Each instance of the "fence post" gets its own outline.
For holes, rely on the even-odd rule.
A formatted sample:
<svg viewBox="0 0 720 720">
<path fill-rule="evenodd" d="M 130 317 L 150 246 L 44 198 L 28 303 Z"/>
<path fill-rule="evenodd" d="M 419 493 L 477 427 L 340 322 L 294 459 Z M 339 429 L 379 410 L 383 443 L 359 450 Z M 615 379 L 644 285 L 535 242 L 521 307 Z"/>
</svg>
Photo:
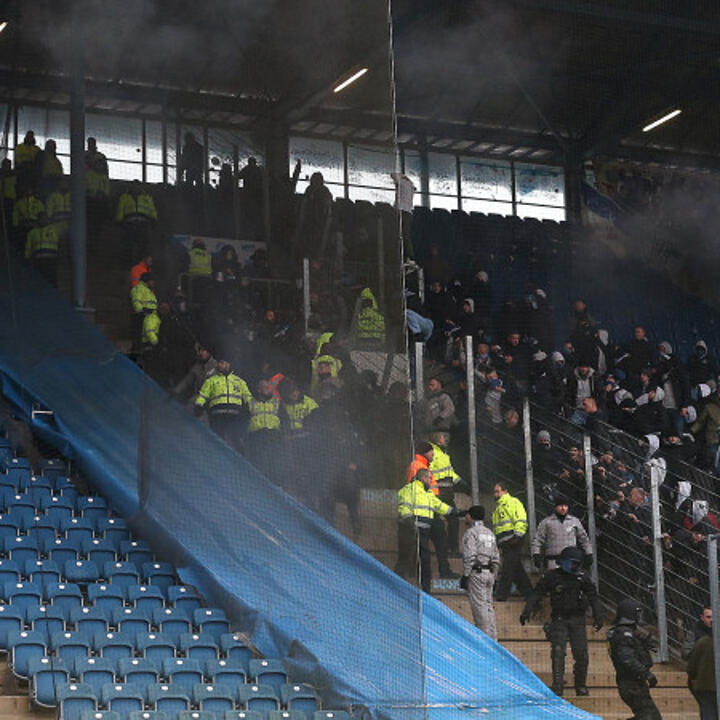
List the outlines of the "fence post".
<svg viewBox="0 0 720 720">
<path fill-rule="evenodd" d="M 418 292 L 421 303 L 424 303 L 425 299 L 425 292 L 424 269 L 418 266 L 417 272 L 418 274 Z"/>
<path fill-rule="evenodd" d="M 415 391 L 416 403 L 422 400 L 424 396 L 424 369 L 423 365 L 424 353 L 424 343 L 420 342 L 415 342 Z"/>
<path fill-rule="evenodd" d="M 309 258 L 303 258 L 303 308 L 305 335 L 308 331 L 310 314 L 311 310 L 310 297 L 310 267 Z"/>
<path fill-rule="evenodd" d="M 659 643 L 659 654 L 661 662 L 666 662 L 669 657 L 667 627 L 666 602 L 664 580 L 662 533 L 660 513 L 659 487 L 663 479 L 658 471 L 658 467 L 656 461 L 650 461 L 652 526 L 653 537 L 655 601 L 657 616 Z"/>
<path fill-rule="evenodd" d="M 385 298 L 385 264 L 384 260 L 385 256 L 384 243 L 384 226 L 382 217 L 378 217 L 377 224 L 377 233 L 378 277 L 378 296 L 381 312 L 386 313 Z"/>
<path fill-rule="evenodd" d="M 719 534 L 708 535 L 707 541 L 708 557 L 708 568 L 711 604 L 713 618 L 720 618 L 720 592 L 718 570 L 718 541 L 720 538 Z M 713 621 L 712 629 L 716 702 L 716 706 L 720 708 L 720 622 Z"/>
<path fill-rule="evenodd" d="M 528 518 L 528 530 L 529 540 L 531 544 L 535 537 L 537 524 L 536 515 L 534 478 L 532 456 L 532 441 L 530 415 L 530 405 L 529 400 L 526 396 L 523 400 L 523 426 L 525 469 L 526 489 L 527 497 L 526 502 L 526 506 Z"/>
<path fill-rule="evenodd" d="M 472 336 L 466 336 L 466 372 L 468 407 L 468 423 L 471 484 L 471 493 L 473 506 L 479 504 L 479 490 L 476 421 L 474 370 L 473 343 Z"/>
<path fill-rule="evenodd" d="M 599 580 L 596 535 L 595 498 L 591 448 L 591 436 L 586 432 L 583 437 L 583 446 L 586 488 L 586 499 L 588 522 L 588 534 L 591 544 L 593 561 L 592 562 L 591 575 L 593 582 L 597 585 Z"/>
</svg>

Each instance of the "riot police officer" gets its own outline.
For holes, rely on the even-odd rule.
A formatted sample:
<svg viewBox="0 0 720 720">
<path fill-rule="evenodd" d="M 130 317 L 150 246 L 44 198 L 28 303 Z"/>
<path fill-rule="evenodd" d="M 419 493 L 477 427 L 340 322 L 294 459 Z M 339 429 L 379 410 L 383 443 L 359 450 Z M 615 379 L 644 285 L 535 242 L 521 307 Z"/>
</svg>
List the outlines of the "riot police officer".
<svg viewBox="0 0 720 720">
<path fill-rule="evenodd" d="M 616 617 L 613 625 L 607 634 L 611 658 L 615 668 L 617 685 L 621 699 L 631 708 L 635 720 L 662 720 L 662 716 L 650 695 L 650 688 L 657 686 L 657 677 L 651 672 L 652 662 L 650 651 L 651 647 L 648 638 L 643 635 L 638 627 L 642 610 L 636 600 L 625 599 L 618 604 Z"/>
<path fill-rule="evenodd" d="M 551 604 L 551 621 L 544 626 L 546 637 L 551 642 L 552 690 L 559 696 L 563 696 L 566 646 L 569 639 L 574 659 L 574 677 L 576 694 L 583 697 L 589 694 L 587 687 L 588 653 L 585 618 L 587 608 L 591 607 L 593 615 L 593 625 L 596 631 L 602 627 L 601 607 L 595 586 L 583 569 L 584 552 L 575 546 L 563 549 L 558 559 L 559 568 L 548 572 L 540 579 L 528 599 L 519 621 L 524 625 L 545 595 L 549 595 Z"/>
</svg>

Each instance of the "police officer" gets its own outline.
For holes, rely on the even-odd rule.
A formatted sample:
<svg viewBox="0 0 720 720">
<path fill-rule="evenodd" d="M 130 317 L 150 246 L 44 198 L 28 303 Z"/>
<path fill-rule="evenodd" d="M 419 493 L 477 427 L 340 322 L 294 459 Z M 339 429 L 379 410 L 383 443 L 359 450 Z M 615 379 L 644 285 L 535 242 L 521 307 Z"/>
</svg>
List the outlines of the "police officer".
<svg viewBox="0 0 720 720">
<path fill-rule="evenodd" d="M 588 652 L 585 622 L 586 609 L 590 606 L 593 614 L 593 625 L 596 631 L 602 627 L 601 607 L 595 586 L 583 569 L 584 552 L 577 547 L 567 547 L 561 553 L 558 560 L 559 568 L 550 571 L 542 577 L 529 597 L 520 618 L 522 626 L 526 623 L 545 595 L 549 595 L 551 603 L 551 621 L 544 626 L 546 637 L 551 642 L 552 690 L 559 696 L 563 696 L 566 646 L 569 639 L 574 659 L 574 677 L 576 694 L 583 697 L 589 694 L 587 687 Z"/>
<path fill-rule="evenodd" d="M 195 401 L 195 413 L 200 416 L 207 407 L 211 428 L 230 445 L 237 445 L 241 444 L 240 425 L 244 407 L 252 401 L 252 396 L 245 381 L 231 371 L 231 364 L 226 360 L 218 360 L 216 373 L 205 380 Z"/>
<path fill-rule="evenodd" d="M 463 574 L 459 585 L 468 592 L 475 625 L 492 638 L 497 640 L 495 613 L 492 596 L 494 582 L 500 563 L 500 557 L 493 531 L 484 525 L 485 508 L 479 504 L 469 508 L 465 516 L 466 523 L 469 527 L 463 537 Z"/>
<path fill-rule="evenodd" d="M 557 559 L 565 547 L 580 547 L 585 554 L 584 563 L 587 568 L 592 564 L 592 548 L 588 535 L 579 519 L 569 513 L 569 507 L 568 500 L 559 493 L 554 496 L 555 512 L 542 520 L 539 524 L 531 545 L 531 551 L 534 565 L 541 571 L 544 565 L 549 569 L 555 569 L 557 565 Z"/>
<path fill-rule="evenodd" d="M 661 720 L 661 715 L 650 695 L 649 690 L 657 685 L 657 677 L 651 672 L 652 662 L 648 640 L 637 627 L 641 614 L 641 609 L 636 600 L 624 599 L 618 605 L 614 624 L 607 633 L 610 654 L 616 673 L 616 679 L 620 696 L 633 712 L 634 720 Z"/>
<path fill-rule="evenodd" d="M 431 556 L 430 549 L 431 527 L 435 514 L 445 515 L 457 511 L 441 501 L 431 490 L 432 474 L 427 468 L 420 468 L 413 479 L 402 487 L 398 492 L 399 552 L 397 571 L 404 574 L 419 555 L 420 565 L 420 580 L 423 591 L 431 593 Z"/>
<path fill-rule="evenodd" d="M 467 490 L 467 487 L 453 467 L 451 458 L 447 451 L 450 439 L 450 433 L 442 431 L 432 433 L 430 442 L 433 452 L 429 467 L 435 480 L 438 494 L 441 500 L 452 507 L 455 507 L 455 491 Z M 448 552 L 453 553 L 458 553 L 459 531 L 459 523 L 455 514 L 447 517 L 447 528 Z"/>
</svg>

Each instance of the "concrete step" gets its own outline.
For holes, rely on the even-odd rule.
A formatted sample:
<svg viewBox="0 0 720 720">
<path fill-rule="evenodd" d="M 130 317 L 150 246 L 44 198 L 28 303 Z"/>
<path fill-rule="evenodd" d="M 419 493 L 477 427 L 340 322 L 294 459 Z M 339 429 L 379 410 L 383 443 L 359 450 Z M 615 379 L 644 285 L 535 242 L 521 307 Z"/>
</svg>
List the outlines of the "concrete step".
<svg viewBox="0 0 720 720">
<path fill-rule="evenodd" d="M 666 669 L 662 666 L 657 666 L 652 669 L 659 681 L 658 687 L 666 689 L 674 688 L 687 689 L 687 677 L 686 673 L 672 667 Z M 596 672 L 591 669 L 588 673 L 587 683 L 589 688 L 593 689 L 606 688 L 616 689 L 615 672 Z M 552 674 L 548 671 L 535 673 L 546 685 L 552 685 Z M 566 672 L 565 679 L 565 684 L 568 688 L 571 696 L 574 680 L 571 672 Z"/>
<path fill-rule="evenodd" d="M 566 699 L 574 705 L 589 712 L 601 715 L 604 719 L 608 713 L 618 713 L 626 712 L 625 718 L 629 717 L 629 709 L 620 698 L 616 688 L 591 688 L 589 697 L 574 697 L 574 690 L 566 694 Z M 683 714 L 688 719 L 698 716 L 697 704 L 687 688 L 663 688 L 657 687 L 650 692 L 664 719 L 667 713 L 674 713 Z"/>
</svg>

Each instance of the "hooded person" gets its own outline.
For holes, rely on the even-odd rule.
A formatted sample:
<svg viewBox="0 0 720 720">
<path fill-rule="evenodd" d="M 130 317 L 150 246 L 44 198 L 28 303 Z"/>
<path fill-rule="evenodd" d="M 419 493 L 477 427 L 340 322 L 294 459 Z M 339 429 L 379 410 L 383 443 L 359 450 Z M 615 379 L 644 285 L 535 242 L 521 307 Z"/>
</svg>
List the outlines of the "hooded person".
<svg viewBox="0 0 720 720">
<path fill-rule="evenodd" d="M 623 702 L 630 707 L 635 717 L 650 720 L 662 720 L 662 716 L 650 695 L 650 688 L 657 686 L 657 679 L 651 670 L 653 664 L 650 652 L 651 648 L 646 636 L 638 628 L 642 612 L 639 602 L 629 598 L 618 602 L 615 621 L 607 634 L 611 659 L 615 668 L 618 691 Z"/>
<path fill-rule="evenodd" d="M 612 372 L 614 368 L 614 354 L 610 345 L 610 339 L 608 330 L 604 329 L 598 329 L 595 334 L 595 344 L 593 354 L 593 361 L 592 366 L 598 374 L 603 377 Z"/>
<path fill-rule="evenodd" d="M 366 287 L 360 293 L 351 325 L 350 342 L 351 347 L 363 349 L 382 348 L 385 343 L 386 334 L 384 317 L 379 308 L 378 303 L 371 289 Z"/>
<path fill-rule="evenodd" d="M 552 690 L 561 697 L 564 691 L 565 659 L 567 643 L 569 639 L 574 659 L 574 676 L 576 695 L 581 696 L 590 695 L 587 687 L 588 653 L 585 618 L 588 607 L 592 608 L 594 629 L 598 631 L 603 625 L 601 605 L 595 585 L 583 569 L 585 555 L 579 547 L 565 547 L 557 558 L 559 567 L 544 574 L 529 597 L 520 617 L 521 624 L 526 624 L 545 596 L 549 596 L 551 604 L 551 621 L 544 626 L 546 637 L 551 642 Z"/>
<path fill-rule="evenodd" d="M 707 345 L 704 340 L 700 339 L 696 343 L 695 350 L 688 359 L 688 373 L 690 386 L 694 387 L 702 383 L 716 382 L 720 368 L 715 357 L 709 353 Z"/>
<path fill-rule="evenodd" d="M 478 317 L 475 312 L 475 301 L 470 297 L 463 298 L 458 325 L 459 329 L 458 331 L 462 337 L 470 336 L 476 339 L 481 329 L 480 322 Z"/>
</svg>

